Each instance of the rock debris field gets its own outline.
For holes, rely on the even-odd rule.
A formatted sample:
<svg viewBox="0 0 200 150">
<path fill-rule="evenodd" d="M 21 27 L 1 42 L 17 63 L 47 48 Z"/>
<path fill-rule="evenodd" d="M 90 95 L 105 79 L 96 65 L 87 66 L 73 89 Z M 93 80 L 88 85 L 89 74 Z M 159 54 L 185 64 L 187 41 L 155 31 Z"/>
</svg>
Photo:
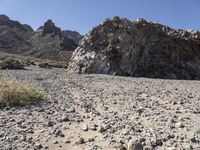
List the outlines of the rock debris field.
<svg viewBox="0 0 200 150">
<path fill-rule="evenodd" d="M 112 76 L 104 75 L 81 75 L 67 74 L 65 69 L 44 69 L 37 67 L 29 67 L 25 70 L 1 70 L 0 75 L 13 79 L 21 80 L 33 84 L 45 93 L 44 100 L 36 104 L 23 107 L 4 107 L 0 108 L 0 149 L 9 150 L 26 149 L 73 150 L 163 150 L 188 150 L 192 149 L 199 150 L 200 146 L 200 81 L 180 80 L 170 80 Z"/>
</svg>

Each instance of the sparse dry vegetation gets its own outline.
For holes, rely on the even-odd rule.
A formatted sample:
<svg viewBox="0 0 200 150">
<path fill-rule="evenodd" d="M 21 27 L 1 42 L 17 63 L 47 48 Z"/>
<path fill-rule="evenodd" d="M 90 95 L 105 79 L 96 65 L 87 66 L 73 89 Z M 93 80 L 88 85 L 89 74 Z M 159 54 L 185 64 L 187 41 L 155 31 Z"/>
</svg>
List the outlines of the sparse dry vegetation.
<svg viewBox="0 0 200 150">
<path fill-rule="evenodd" d="M 44 68 L 50 69 L 51 67 L 52 66 L 48 63 L 46 62 L 42 62 L 38 64 L 39 67 Z"/>
<path fill-rule="evenodd" d="M 7 106 L 13 106 L 18 105 L 22 106 L 28 104 L 33 103 L 42 99 L 43 94 L 37 89 L 31 85 L 30 85 L 26 83 L 20 82 L 16 80 L 9 80 L 2 77 L 0 77 L 0 105 Z"/>
<path fill-rule="evenodd" d="M 41 81 L 45 80 L 45 78 L 41 76 L 39 76 L 39 75 L 34 78 L 36 79 L 34 80 Z"/>
<path fill-rule="evenodd" d="M 21 62 L 17 60 L 13 59 L 7 59 L 0 61 L 0 69 L 24 69 L 24 64 Z"/>
<path fill-rule="evenodd" d="M 16 55 L 17 54 L 9 54 L 1 52 L 0 53 L 0 62 L 4 62 L 8 60 L 10 60 L 19 61 L 20 59 L 20 63 L 23 64 L 24 68 L 25 66 L 36 65 L 37 65 L 43 68 L 45 68 L 47 66 L 51 67 L 50 68 L 54 67 L 59 68 L 67 68 L 68 64 L 70 58 L 66 58 L 66 60 L 58 60 L 54 59 L 56 60 L 50 59 L 43 59 L 32 57 Z M 45 67 L 44 67 L 43 67 L 44 65 L 45 64 Z M 1 65 L 0 68 L 1 70 Z"/>
</svg>

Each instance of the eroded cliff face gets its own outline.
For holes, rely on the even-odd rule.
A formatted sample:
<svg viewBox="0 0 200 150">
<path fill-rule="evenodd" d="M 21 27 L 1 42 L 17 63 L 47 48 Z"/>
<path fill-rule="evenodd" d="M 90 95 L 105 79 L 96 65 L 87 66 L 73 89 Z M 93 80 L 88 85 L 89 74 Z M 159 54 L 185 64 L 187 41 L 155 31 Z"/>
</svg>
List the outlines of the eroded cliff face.
<svg viewBox="0 0 200 150">
<path fill-rule="evenodd" d="M 169 78 L 188 79 L 193 79 L 200 78 L 200 32 L 192 30 L 188 31 L 171 29 L 171 28 L 156 23 L 148 22 L 143 19 L 132 21 L 117 17 L 115 17 L 111 20 L 108 19 L 98 26 L 94 28 L 83 38 L 78 47 L 73 54 L 68 70 L 69 73 L 80 73 L 111 74 L 126 76 L 149 77 Z"/>
</svg>

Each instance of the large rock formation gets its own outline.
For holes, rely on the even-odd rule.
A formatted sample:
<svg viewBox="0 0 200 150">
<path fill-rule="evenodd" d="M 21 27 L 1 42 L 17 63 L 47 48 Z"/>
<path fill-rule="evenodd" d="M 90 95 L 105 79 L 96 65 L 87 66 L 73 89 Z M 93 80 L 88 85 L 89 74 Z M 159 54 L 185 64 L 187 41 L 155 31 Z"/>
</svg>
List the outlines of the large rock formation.
<svg viewBox="0 0 200 150">
<path fill-rule="evenodd" d="M 16 21 L 10 20 L 7 16 L 3 15 L 0 15 L 0 51 L 17 54 L 42 58 L 59 59 L 65 59 L 71 57 L 72 51 L 73 51 L 77 48 L 78 43 L 82 37 L 78 32 L 70 31 L 63 31 L 52 22 L 52 20 L 48 20 L 38 30 L 34 32 L 32 28 L 28 25 L 24 24 L 24 25 Z"/>
<path fill-rule="evenodd" d="M 78 47 L 73 54 L 71 61 L 68 68 L 68 73 L 86 73 L 118 75 L 126 76 L 149 77 L 169 78 L 188 79 L 200 79 L 200 32 L 192 30 L 188 31 L 171 29 L 171 28 L 155 23 L 145 21 L 143 18 L 135 21 L 131 21 L 117 17 L 115 17 L 111 20 L 108 19 L 100 25 L 96 27 L 83 38 Z"/>
</svg>

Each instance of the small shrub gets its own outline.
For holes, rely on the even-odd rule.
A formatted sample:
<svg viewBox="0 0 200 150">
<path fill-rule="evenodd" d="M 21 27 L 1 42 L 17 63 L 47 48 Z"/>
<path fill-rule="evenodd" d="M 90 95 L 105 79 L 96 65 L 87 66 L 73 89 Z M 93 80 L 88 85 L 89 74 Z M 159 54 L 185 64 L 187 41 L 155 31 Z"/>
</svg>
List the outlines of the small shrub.
<svg viewBox="0 0 200 150">
<path fill-rule="evenodd" d="M 50 69 L 51 67 L 51 65 L 49 63 L 45 62 L 43 63 L 39 63 L 38 66 L 42 68 L 45 68 Z"/>
<path fill-rule="evenodd" d="M 20 61 L 13 59 L 4 59 L 6 60 L 2 60 L 0 63 L 0 69 L 24 69 L 24 67 L 23 63 L 20 62 Z"/>
<path fill-rule="evenodd" d="M 37 76 L 36 75 L 35 80 L 40 81 L 45 80 L 44 77 L 40 76 Z"/>
<path fill-rule="evenodd" d="M 28 104 L 41 100 L 43 95 L 40 91 L 31 85 L 25 83 L 14 80 L 8 80 L 4 78 L 0 77 L 0 105 L 7 106 L 13 106 L 18 105 L 22 106 Z"/>
</svg>

